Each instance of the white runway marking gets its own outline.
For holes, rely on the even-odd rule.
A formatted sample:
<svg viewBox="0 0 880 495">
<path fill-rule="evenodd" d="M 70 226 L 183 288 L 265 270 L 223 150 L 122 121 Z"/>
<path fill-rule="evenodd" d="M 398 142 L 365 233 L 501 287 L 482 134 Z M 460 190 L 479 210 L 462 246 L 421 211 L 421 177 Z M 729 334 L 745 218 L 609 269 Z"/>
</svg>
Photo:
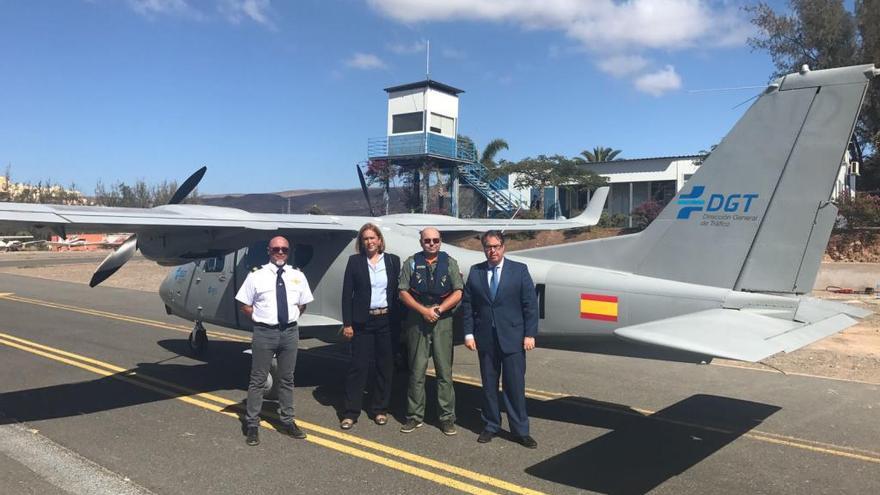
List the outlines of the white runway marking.
<svg viewBox="0 0 880 495">
<path fill-rule="evenodd" d="M 0 425 L 0 452 L 25 466 L 51 484 L 70 493 L 78 495 L 154 495 L 152 492 L 113 472 L 57 444 L 35 431 L 18 424 Z"/>
</svg>

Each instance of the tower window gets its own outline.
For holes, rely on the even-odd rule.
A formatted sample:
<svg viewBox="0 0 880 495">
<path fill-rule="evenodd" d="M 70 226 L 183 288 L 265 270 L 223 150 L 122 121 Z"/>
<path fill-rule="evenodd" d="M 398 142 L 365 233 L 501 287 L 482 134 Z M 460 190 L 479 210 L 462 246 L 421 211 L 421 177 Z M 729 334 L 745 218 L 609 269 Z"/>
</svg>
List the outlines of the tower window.
<svg viewBox="0 0 880 495">
<path fill-rule="evenodd" d="M 454 119 L 435 113 L 431 113 L 430 131 L 439 134 L 449 137 L 455 137 Z"/>
<path fill-rule="evenodd" d="M 414 112 L 412 113 L 398 114 L 392 116 L 392 133 L 394 134 L 412 132 L 419 132 L 423 130 L 423 112 Z"/>
</svg>

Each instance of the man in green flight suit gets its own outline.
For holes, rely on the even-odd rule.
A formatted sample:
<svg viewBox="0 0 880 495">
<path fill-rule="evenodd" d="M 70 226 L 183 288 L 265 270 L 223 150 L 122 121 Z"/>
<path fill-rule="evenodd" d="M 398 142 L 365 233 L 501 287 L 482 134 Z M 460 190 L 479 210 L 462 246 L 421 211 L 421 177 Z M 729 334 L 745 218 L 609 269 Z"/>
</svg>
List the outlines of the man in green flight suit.
<svg viewBox="0 0 880 495">
<path fill-rule="evenodd" d="M 425 228 L 419 233 L 422 251 L 411 256 L 402 264 L 399 281 L 400 299 L 409 309 L 403 324 L 407 345 L 409 366 L 411 371 L 407 396 L 407 421 L 399 431 L 409 433 L 423 426 L 426 401 L 425 380 L 428 358 L 432 355 L 436 373 L 440 424 L 441 431 L 447 435 L 455 435 L 455 396 L 452 377 L 453 339 L 453 324 L 452 311 L 462 298 L 463 282 L 457 261 L 441 250 L 440 232 L 434 228 Z"/>
</svg>

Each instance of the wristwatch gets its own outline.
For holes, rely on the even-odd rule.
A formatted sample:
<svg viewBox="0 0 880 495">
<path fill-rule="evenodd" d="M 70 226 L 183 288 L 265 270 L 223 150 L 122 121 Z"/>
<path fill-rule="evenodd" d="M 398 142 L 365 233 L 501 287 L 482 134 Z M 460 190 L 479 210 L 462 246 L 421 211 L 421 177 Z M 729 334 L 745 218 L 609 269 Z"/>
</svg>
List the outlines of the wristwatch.
<svg viewBox="0 0 880 495">
<path fill-rule="evenodd" d="M 441 316 L 442 311 L 441 311 L 439 306 L 435 306 L 433 309 L 434 313 L 439 316 L 440 314 Z"/>
</svg>

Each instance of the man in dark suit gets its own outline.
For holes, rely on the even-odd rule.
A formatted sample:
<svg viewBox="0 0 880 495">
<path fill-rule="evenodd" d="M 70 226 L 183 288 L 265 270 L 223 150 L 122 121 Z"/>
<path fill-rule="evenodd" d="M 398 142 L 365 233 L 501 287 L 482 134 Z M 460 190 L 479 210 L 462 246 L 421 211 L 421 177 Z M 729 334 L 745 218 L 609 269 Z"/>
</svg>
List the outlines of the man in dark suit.
<svg viewBox="0 0 880 495">
<path fill-rule="evenodd" d="M 528 448 L 537 448 L 537 442 L 530 436 L 525 394 L 526 352 L 534 348 L 538 327 L 537 299 L 534 285 L 526 265 L 504 257 L 504 235 L 498 231 L 488 231 L 480 238 L 487 261 L 472 266 L 464 290 L 462 307 L 465 338 L 465 346 L 472 351 L 478 351 L 483 393 L 482 418 L 486 424 L 477 441 L 481 443 L 489 443 L 500 429 L 501 420 L 498 396 L 499 377 L 503 385 L 503 396 L 511 431 L 518 442 Z"/>
</svg>

